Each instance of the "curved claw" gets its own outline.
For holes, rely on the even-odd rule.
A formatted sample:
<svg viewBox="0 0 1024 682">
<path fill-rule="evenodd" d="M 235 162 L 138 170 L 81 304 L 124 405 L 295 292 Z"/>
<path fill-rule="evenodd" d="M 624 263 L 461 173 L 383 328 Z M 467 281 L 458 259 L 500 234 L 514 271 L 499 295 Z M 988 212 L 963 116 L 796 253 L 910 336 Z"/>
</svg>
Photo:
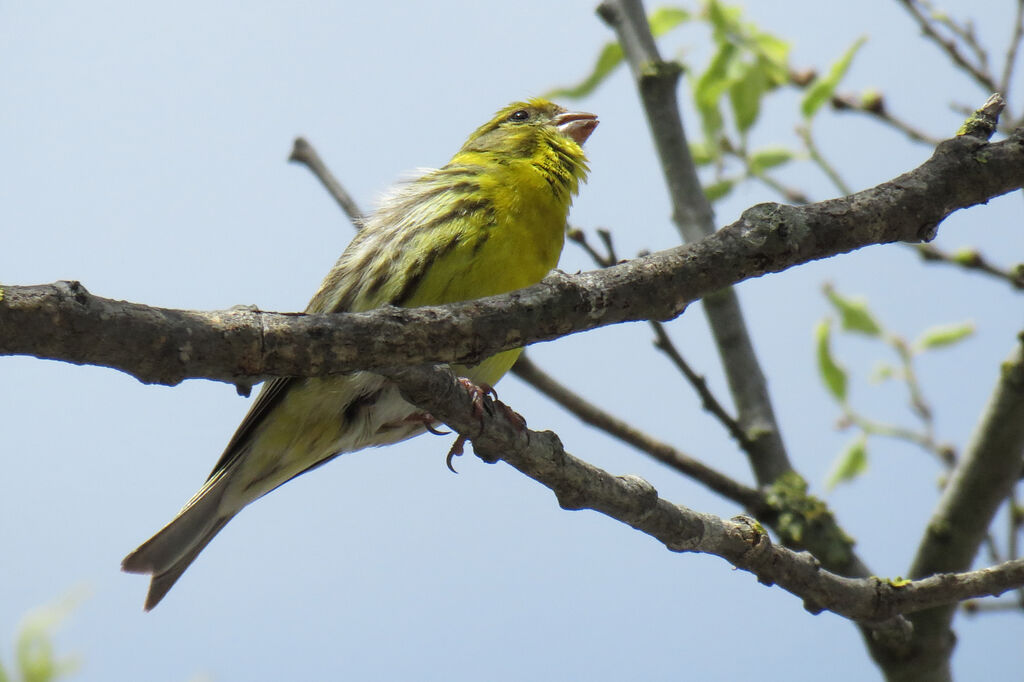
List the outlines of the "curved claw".
<svg viewBox="0 0 1024 682">
<path fill-rule="evenodd" d="M 464 451 L 464 446 L 467 440 L 467 437 L 460 435 L 453 444 L 448 453 L 445 462 L 447 467 L 451 472 L 456 474 L 458 473 L 453 466 L 452 461 L 455 456 L 461 456 Z"/>
<path fill-rule="evenodd" d="M 428 432 L 434 435 L 442 436 L 451 434 L 451 431 L 439 430 L 433 427 L 432 423 L 428 424 L 425 424 L 425 427 Z"/>
</svg>

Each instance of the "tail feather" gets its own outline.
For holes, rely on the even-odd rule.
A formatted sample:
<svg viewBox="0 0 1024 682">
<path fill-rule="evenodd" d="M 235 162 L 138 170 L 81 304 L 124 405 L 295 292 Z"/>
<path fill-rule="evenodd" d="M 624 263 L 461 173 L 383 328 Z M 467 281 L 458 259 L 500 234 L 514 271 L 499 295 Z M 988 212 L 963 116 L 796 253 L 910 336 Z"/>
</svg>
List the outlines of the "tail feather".
<svg viewBox="0 0 1024 682">
<path fill-rule="evenodd" d="M 145 611 L 149 611 L 157 605 L 205 547 L 231 518 L 227 517 L 218 520 L 192 547 L 171 566 L 165 570 L 153 574 L 151 580 L 144 606 Z"/>
<path fill-rule="evenodd" d="M 124 559 L 121 566 L 123 571 L 131 573 L 151 574 L 152 578 L 144 607 L 147 612 L 157 605 L 203 549 L 234 515 L 235 511 L 226 512 L 219 507 L 226 487 L 215 480 L 198 495 L 166 526 Z"/>
</svg>

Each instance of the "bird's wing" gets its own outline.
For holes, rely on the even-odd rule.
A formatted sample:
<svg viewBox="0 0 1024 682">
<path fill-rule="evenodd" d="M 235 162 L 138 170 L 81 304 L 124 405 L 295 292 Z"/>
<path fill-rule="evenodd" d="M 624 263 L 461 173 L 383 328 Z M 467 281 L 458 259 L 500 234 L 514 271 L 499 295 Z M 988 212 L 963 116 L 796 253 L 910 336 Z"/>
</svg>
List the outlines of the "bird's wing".
<svg viewBox="0 0 1024 682">
<path fill-rule="evenodd" d="M 291 377 L 279 377 L 270 380 L 264 385 L 250 409 L 238 427 L 209 476 L 208 480 L 213 478 L 216 474 L 225 469 L 237 458 L 241 450 L 238 446 L 247 439 L 261 422 L 286 395 L 289 387 L 296 380 Z"/>
</svg>

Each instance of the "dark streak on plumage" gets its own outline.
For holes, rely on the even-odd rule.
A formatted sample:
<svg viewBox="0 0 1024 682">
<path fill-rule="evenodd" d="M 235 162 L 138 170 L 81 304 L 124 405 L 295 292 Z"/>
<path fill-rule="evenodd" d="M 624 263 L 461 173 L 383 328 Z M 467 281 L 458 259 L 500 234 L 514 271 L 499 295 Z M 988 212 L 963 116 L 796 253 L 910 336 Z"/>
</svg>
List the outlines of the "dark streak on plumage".
<svg viewBox="0 0 1024 682">
<path fill-rule="evenodd" d="M 392 305 L 404 306 L 417 290 L 423 279 L 435 261 L 442 257 L 454 249 L 461 239 L 461 235 L 453 235 L 451 239 L 441 248 L 430 252 L 412 264 L 409 275 L 404 282 L 400 291 L 391 302 Z"/>
</svg>

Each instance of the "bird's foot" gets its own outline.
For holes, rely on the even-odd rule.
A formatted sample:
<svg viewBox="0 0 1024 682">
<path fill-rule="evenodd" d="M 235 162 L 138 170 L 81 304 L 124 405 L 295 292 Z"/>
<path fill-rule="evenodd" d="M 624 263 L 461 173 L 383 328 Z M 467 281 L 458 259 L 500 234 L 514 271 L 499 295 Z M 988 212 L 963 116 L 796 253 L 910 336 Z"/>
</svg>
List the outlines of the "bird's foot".
<svg viewBox="0 0 1024 682">
<path fill-rule="evenodd" d="M 485 408 L 485 400 L 486 396 L 492 396 L 494 408 L 503 412 L 507 419 L 520 431 L 526 430 L 526 420 L 509 406 L 499 401 L 497 393 L 493 387 L 483 383 L 477 384 L 464 377 L 459 377 L 458 381 L 467 391 L 472 399 L 474 414 L 481 422 L 481 432 L 483 427 L 483 415 Z M 471 439 L 467 436 L 460 434 L 450 449 L 446 457 L 446 465 L 453 473 L 457 473 L 452 464 L 454 456 L 461 456 L 464 452 L 464 445 Z M 482 458 L 492 463 L 496 460 L 489 460 Z"/>
</svg>

